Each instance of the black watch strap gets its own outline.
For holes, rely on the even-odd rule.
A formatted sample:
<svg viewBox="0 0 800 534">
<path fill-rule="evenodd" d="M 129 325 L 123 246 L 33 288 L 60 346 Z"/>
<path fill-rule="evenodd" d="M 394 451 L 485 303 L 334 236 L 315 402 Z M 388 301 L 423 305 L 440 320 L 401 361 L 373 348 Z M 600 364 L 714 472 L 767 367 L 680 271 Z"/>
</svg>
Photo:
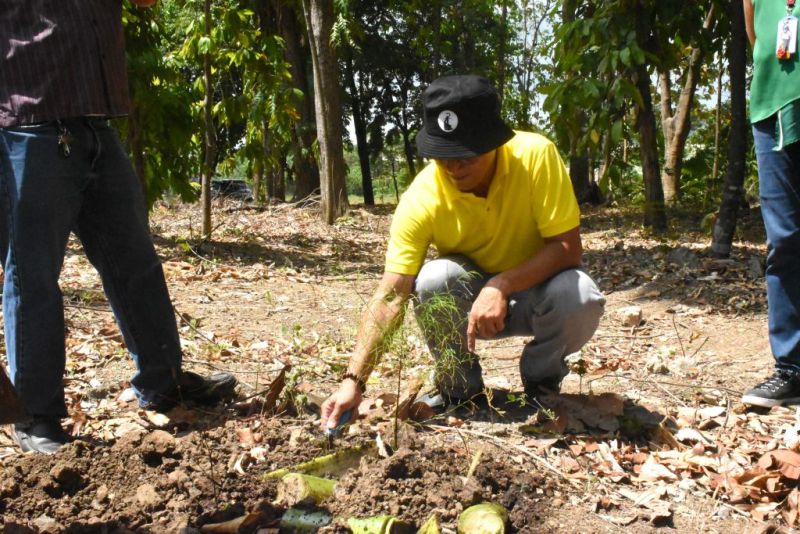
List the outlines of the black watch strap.
<svg viewBox="0 0 800 534">
<path fill-rule="evenodd" d="M 341 380 L 349 379 L 354 381 L 358 386 L 362 393 L 366 391 L 366 385 L 365 381 L 353 373 L 348 372 L 341 375 Z"/>
</svg>

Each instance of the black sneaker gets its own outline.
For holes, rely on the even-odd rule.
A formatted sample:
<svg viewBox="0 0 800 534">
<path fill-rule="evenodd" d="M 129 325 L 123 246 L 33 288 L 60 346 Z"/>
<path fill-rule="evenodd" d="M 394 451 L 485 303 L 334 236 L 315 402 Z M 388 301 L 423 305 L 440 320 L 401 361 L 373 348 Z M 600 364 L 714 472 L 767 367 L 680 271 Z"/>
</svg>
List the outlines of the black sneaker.
<svg viewBox="0 0 800 534">
<path fill-rule="evenodd" d="M 772 376 L 748 391 L 742 397 L 742 403 L 749 405 L 770 408 L 776 406 L 780 406 L 800 404 L 800 379 L 795 375 L 789 372 L 779 369 L 774 372 Z"/>
<path fill-rule="evenodd" d="M 185 370 L 180 376 L 177 386 L 168 392 L 163 394 L 155 401 L 144 408 L 156 411 L 165 412 L 180 404 L 190 404 L 208 406 L 232 399 L 235 394 L 235 388 L 238 382 L 233 375 L 226 373 L 216 373 L 206 377 Z"/>
<path fill-rule="evenodd" d="M 35 452 L 47 454 L 53 454 L 59 450 L 68 440 L 68 435 L 63 429 L 58 418 L 34 418 L 31 422 L 25 423 L 19 423 L 14 425 L 14 439 L 22 451 L 26 453 L 31 452 Z"/>
</svg>

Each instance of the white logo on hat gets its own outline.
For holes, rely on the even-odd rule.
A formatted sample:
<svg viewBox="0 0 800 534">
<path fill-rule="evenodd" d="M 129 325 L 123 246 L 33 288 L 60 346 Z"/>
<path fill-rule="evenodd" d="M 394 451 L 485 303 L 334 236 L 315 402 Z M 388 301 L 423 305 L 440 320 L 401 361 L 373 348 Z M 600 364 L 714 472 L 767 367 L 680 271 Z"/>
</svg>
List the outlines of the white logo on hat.
<svg viewBox="0 0 800 534">
<path fill-rule="evenodd" d="M 453 111 L 447 110 L 443 110 L 439 115 L 437 121 L 440 129 L 446 132 L 452 132 L 457 128 L 458 124 L 458 117 Z"/>
</svg>

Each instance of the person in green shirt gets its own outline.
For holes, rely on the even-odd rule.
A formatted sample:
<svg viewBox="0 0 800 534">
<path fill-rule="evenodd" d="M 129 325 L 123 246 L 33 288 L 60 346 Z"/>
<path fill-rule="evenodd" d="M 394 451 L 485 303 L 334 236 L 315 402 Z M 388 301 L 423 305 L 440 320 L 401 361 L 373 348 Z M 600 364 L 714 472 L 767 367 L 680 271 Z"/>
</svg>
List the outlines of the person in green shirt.
<svg viewBox="0 0 800 534">
<path fill-rule="evenodd" d="M 367 380 L 383 349 L 382 342 L 401 319 L 406 303 L 413 295 L 417 317 L 432 354 L 439 362 L 449 357 L 451 362 L 435 375 L 436 387 L 446 402 L 458 403 L 483 393 L 482 369 L 475 353 L 476 339 L 535 335 L 535 339 L 526 345 L 520 357 L 520 375 L 529 398 L 546 391 L 557 391 L 568 370 L 563 357 L 578 350 L 594 335 L 606 302 L 593 280 L 580 267 L 582 253 L 579 210 L 566 169 L 553 143 L 538 134 L 514 131 L 501 120 L 498 94 L 485 78 L 468 74 L 436 79 L 423 93 L 424 126 L 416 138 L 421 156 L 434 160 L 418 174 L 401 199 L 392 221 L 383 278 L 363 313 L 355 349 L 339 389 L 322 405 L 322 427 L 334 428 L 344 412 L 357 409 Z M 425 263 L 429 246 L 436 248 L 437 257 Z"/>
<path fill-rule="evenodd" d="M 800 266 L 800 141 L 800 64 L 798 53 L 797 18 L 800 11 L 793 0 L 744 0 L 746 28 L 753 51 L 754 73 L 750 91 L 750 111 L 758 167 L 761 211 L 766 230 L 768 250 L 766 273 L 769 337 L 776 368 L 771 376 L 745 393 L 742 400 L 745 404 L 763 407 L 800 404 Z"/>
</svg>

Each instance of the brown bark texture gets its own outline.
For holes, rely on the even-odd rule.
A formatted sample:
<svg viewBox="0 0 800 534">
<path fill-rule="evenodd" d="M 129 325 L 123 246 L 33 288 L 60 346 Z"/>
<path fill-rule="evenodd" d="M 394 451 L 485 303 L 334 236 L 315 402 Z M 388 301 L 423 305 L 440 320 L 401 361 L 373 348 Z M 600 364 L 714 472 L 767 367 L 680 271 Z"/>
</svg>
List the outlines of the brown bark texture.
<svg viewBox="0 0 800 534">
<path fill-rule="evenodd" d="M 660 179 L 655 115 L 652 102 L 649 77 L 645 67 L 641 65 L 638 69 L 636 84 L 642 98 L 642 105 L 637 111 L 637 127 L 640 138 L 640 153 L 645 191 L 645 205 L 644 224 L 658 234 L 666 231 L 667 225 L 662 184 Z"/>
<path fill-rule="evenodd" d="M 355 133 L 357 150 L 362 178 L 362 191 L 364 199 L 364 204 L 370 206 L 375 204 L 367 138 L 367 127 L 362 105 L 361 98 L 362 91 L 360 91 L 356 81 L 352 57 L 347 57 L 346 66 L 346 76 L 350 92 L 352 113 Z"/>
<path fill-rule="evenodd" d="M 728 45 L 727 56 L 730 80 L 731 124 L 728 142 L 728 163 L 719 215 L 714 227 L 711 250 L 714 255 L 720 257 L 729 257 L 738 217 L 738 209 L 742 197 L 745 174 L 745 157 L 747 150 L 746 86 L 746 35 L 743 12 L 740 0 L 730 0 L 727 5 L 731 24 L 731 37 Z"/>
<path fill-rule="evenodd" d="M 311 48 L 314 78 L 316 119 L 320 161 L 321 204 L 322 218 L 330 225 L 347 210 L 348 202 L 345 187 L 345 168 L 343 152 L 343 140 L 340 92 L 335 52 L 331 44 L 331 31 L 334 20 L 333 0 L 303 0 L 304 11 Z"/>
<path fill-rule="evenodd" d="M 213 91 L 211 59 L 207 52 L 203 59 L 203 84 L 205 93 L 203 106 L 204 112 L 204 158 L 201 177 L 202 234 L 204 238 L 209 238 L 212 232 L 211 211 L 211 181 L 213 177 L 216 146 L 216 133 L 212 115 L 213 103 Z M 211 0 L 205 0 L 204 9 L 205 35 L 210 37 L 212 24 L 211 15 Z"/>
<path fill-rule="evenodd" d="M 659 79 L 661 102 L 662 126 L 665 142 L 665 158 L 662 176 L 662 185 L 666 204 L 671 205 L 679 201 L 682 164 L 686 143 L 691 127 L 691 112 L 693 107 L 695 94 L 703 61 L 703 54 L 701 48 L 693 48 L 690 53 L 689 61 L 680 95 L 674 113 L 672 109 L 671 88 L 671 78 L 669 72 L 660 72 Z M 713 5 L 704 22 L 704 30 L 708 30 L 712 25 L 714 18 Z"/>
<path fill-rule="evenodd" d="M 299 15 L 293 3 L 282 0 L 270 0 L 274 18 L 279 32 L 284 41 L 284 57 L 290 65 L 292 86 L 302 92 L 304 96 L 299 106 L 300 119 L 292 132 L 291 147 L 294 163 L 295 182 L 294 201 L 301 200 L 318 191 L 320 187 L 319 167 L 313 152 L 313 145 L 315 137 L 315 116 L 313 98 L 313 84 L 309 80 L 306 67 L 309 62 L 310 51 L 303 41 Z"/>
</svg>

